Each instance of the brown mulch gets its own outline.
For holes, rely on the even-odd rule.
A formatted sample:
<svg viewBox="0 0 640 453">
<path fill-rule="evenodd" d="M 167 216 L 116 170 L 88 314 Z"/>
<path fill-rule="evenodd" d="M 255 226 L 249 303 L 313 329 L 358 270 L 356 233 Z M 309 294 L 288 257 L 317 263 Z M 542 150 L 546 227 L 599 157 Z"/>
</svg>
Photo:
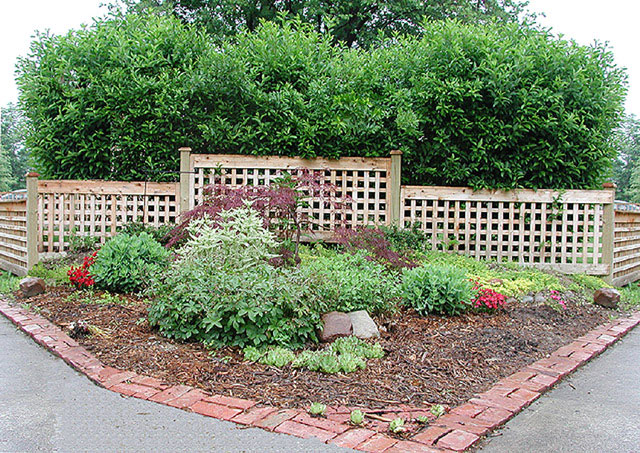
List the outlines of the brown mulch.
<svg viewBox="0 0 640 453">
<path fill-rule="evenodd" d="M 63 286 L 28 300 L 31 306 L 53 322 L 65 328 L 73 321 L 83 320 L 99 328 L 98 333 L 77 340 L 105 364 L 158 378 L 170 384 L 188 384 L 216 393 L 257 400 L 275 406 L 300 407 L 316 401 L 332 405 L 360 406 L 373 408 L 402 403 L 417 406 L 434 403 L 455 406 L 469 399 L 473 394 L 487 390 L 496 381 L 541 358 L 606 321 L 611 312 L 596 306 L 567 301 L 568 310 L 557 310 L 545 305 L 531 305 L 513 304 L 499 313 L 484 313 L 453 317 L 430 316 L 425 319 L 406 311 L 379 323 L 386 328 L 380 341 L 386 352 L 384 359 L 369 360 L 366 369 L 347 375 L 330 375 L 287 367 L 279 369 L 242 361 L 242 353 L 232 348 L 211 352 L 200 344 L 182 343 L 164 338 L 146 322 L 147 301 L 131 298 L 129 304 L 88 304 L 67 296 L 75 291 Z"/>
</svg>

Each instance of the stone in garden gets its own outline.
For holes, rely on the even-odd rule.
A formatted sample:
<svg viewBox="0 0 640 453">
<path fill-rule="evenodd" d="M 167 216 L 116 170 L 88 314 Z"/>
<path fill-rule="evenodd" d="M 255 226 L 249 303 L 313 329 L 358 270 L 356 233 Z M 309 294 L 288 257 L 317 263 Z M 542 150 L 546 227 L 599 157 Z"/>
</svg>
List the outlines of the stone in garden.
<svg viewBox="0 0 640 453">
<path fill-rule="evenodd" d="M 620 301 L 620 293 L 616 289 L 610 288 L 602 288 L 594 292 L 594 303 L 602 306 L 606 308 L 610 308 L 614 309 L 617 308 Z"/>
<path fill-rule="evenodd" d="M 534 302 L 534 298 L 531 296 L 527 295 L 522 298 L 522 302 L 526 304 L 530 304 Z"/>
<path fill-rule="evenodd" d="M 24 297 L 28 298 L 45 292 L 46 286 L 44 279 L 33 277 L 27 277 L 20 281 L 19 285 Z"/>
<path fill-rule="evenodd" d="M 543 294 L 541 293 L 539 293 L 535 295 L 534 300 L 537 303 L 541 304 L 546 302 L 547 301 L 547 297 Z"/>
<path fill-rule="evenodd" d="M 322 318 L 323 327 L 319 334 L 320 341 L 325 342 L 330 342 L 340 337 L 352 336 L 353 332 L 353 327 L 351 319 L 348 314 L 334 311 L 323 315 Z"/>
<path fill-rule="evenodd" d="M 350 317 L 353 328 L 353 335 L 359 338 L 364 339 L 379 337 L 380 335 L 378 328 L 373 320 L 365 310 L 360 310 L 352 312 L 348 313 L 349 318 Z"/>
</svg>

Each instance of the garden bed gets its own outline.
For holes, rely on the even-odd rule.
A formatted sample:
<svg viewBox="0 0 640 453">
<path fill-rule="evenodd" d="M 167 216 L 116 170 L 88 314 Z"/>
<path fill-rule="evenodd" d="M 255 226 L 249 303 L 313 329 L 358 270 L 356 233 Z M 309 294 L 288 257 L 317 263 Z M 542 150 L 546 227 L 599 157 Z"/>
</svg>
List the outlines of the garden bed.
<svg viewBox="0 0 640 453">
<path fill-rule="evenodd" d="M 386 319 L 378 319 L 383 331 L 379 341 L 386 353 L 385 358 L 368 361 L 366 369 L 346 375 L 328 375 L 287 366 L 281 369 L 245 361 L 237 348 L 226 348 L 212 351 L 197 343 L 183 343 L 167 339 L 149 327 L 147 320 L 148 301 L 134 297 L 100 296 L 100 292 L 90 296 L 65 286 L 50 288 L 47 293 L 28 300 L 30 307 L 65 329 L 74 321 L 83 320 L 97 328 L 93 334 L 77 340 L 107 365 L 158 378 L 169 384 L 187 384 L 215 393 L 257 400 L 266 404 L 283 407 L 307 407 L 313 400 L 335 406 L 360 406 L 372 408 L 401 404 L 419 407 L 435 403 L 454 406 L 487 389 L 498 380 L 539 359 L 604 322 L 615 312 L 590 304 L 569 292 L 565 294 L 566 310 L 542 304 L 511 301 L 504 310 L 492 313 L 475 313 L 452 317 L 429 316 L 424 318 L 405 310 Z"/>
</svg>

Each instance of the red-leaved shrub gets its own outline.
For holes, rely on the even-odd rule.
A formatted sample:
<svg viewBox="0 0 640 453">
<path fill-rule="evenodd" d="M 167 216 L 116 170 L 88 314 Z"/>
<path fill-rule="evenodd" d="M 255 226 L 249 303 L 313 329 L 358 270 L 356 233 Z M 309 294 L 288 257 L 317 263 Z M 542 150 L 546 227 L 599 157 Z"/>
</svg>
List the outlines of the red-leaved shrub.
<svg viewBox="0 0 640 453">
<path fill-rule="evenodd" d="M 82 265 L 77 267 L 72 266 L 68 272 L 70 282 L 78 289 L 85 289 L 94 285 L 95 283 L 94 277 L 90 274 L 90 268 L 95 262 L 97 251 L 89 255 L 84 257 Z"/>
<path fill-rule="evenodd" d="M 412 268 L 419 265 L 409 258 L 393 250 L 391 243 L 387 240 L 383 231 L 377 228 L 370 228 L 363 226 L 359 226 L 355 228 L 338 228 L 335 234 L 335 239 L 348 250 L 363 250 L 370 254 L 366 257 L 372 261 L 376 261 L 392 269 L 399 270 L 403 268 Z"/>
<path fill-rule="evenodd" d="M 474 289 L 478 291 L 476 298 L 473 301 L 474 308 L 481 311 L 490 311 L 497 310 L 504 307 L 506 304 L 506 296 L 490 288 L 481 288 L 478 282 L 474 282 Z"/>
</svg>

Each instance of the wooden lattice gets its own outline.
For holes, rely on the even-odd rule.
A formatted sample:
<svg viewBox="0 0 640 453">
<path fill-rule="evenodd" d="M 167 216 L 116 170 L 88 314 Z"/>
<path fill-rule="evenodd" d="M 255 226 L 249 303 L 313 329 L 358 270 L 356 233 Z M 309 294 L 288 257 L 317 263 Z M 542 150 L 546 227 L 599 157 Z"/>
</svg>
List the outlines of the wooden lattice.
<svg viewBox="0 0 640 453">
<path fill-rule="evenodd" d="M 268 185 L 286 172 L 293 175 L 302 169 L 322 172 L 323 181 L 336 188 L 333 198 L 343 205 L 343 209 L 332 209 L 320 197 L 310 197 L 308 207 L 302 210 L 312 220 L 309 224 L 311 231 L 307 231 L 307 237 L 321 237 L 329 239 L 333 230 L 339 226 L 352 227 L 358 225 L 384 225 L 388 223 L 389 215 L 388 190 L 391 158 L 343 158 L 336 160 L 315 159 L 311 160 L 283 157 L 257 157 L 233 155 L 203 155 L 193 154 L 191 158 L 191 171 L 190 193 L 194 193 L 190 207 L 203 202 L 203 188 L 211 184 L 222 184 L 232 187 L 247 185 Z"/>
<path fill-rule="evenodd" d="M 617 287 L 640 279 L 640 212 L 626 211 L 616 211 L 615 216 L 614 262 L 613 282 Z"/>
<path fill-rule="evenodd" d="M 24 275 L 27 270 L 27 216 L 26 199 L 17 201 L 0 201 L 0 268 L 10 271 L 19 275 Z"/>
<path fill-rule="evenodd" d="M 130 222 L 140 222 L 157 227 L 166 224 L 175 223 L 178 216 L 179 185 L 175 183 L 82 181 L 38 181 L 38 251 L 43 252 L 62 252 L 68 249 L 70 236 L 89 236 L 99 238 L 101 242 L 116 234 L 119 228 Z"/>
<path fill-rule="evenodd" d="M 474 191 L 468 188 L 436 187 L 402 187 L 403 227 L 415 226 L 428 234 L 434 249 L 448 250 L 474 257 L 512 262 L 571 273 L 581 272 L 598 275 L 608 275 L 609 264 L 603 262 L 602 236 L 604 204 L 613 202 L 612 193 L 604 191 L 572 191 L 558 192 L 546 190 Z"/>
</svg>

